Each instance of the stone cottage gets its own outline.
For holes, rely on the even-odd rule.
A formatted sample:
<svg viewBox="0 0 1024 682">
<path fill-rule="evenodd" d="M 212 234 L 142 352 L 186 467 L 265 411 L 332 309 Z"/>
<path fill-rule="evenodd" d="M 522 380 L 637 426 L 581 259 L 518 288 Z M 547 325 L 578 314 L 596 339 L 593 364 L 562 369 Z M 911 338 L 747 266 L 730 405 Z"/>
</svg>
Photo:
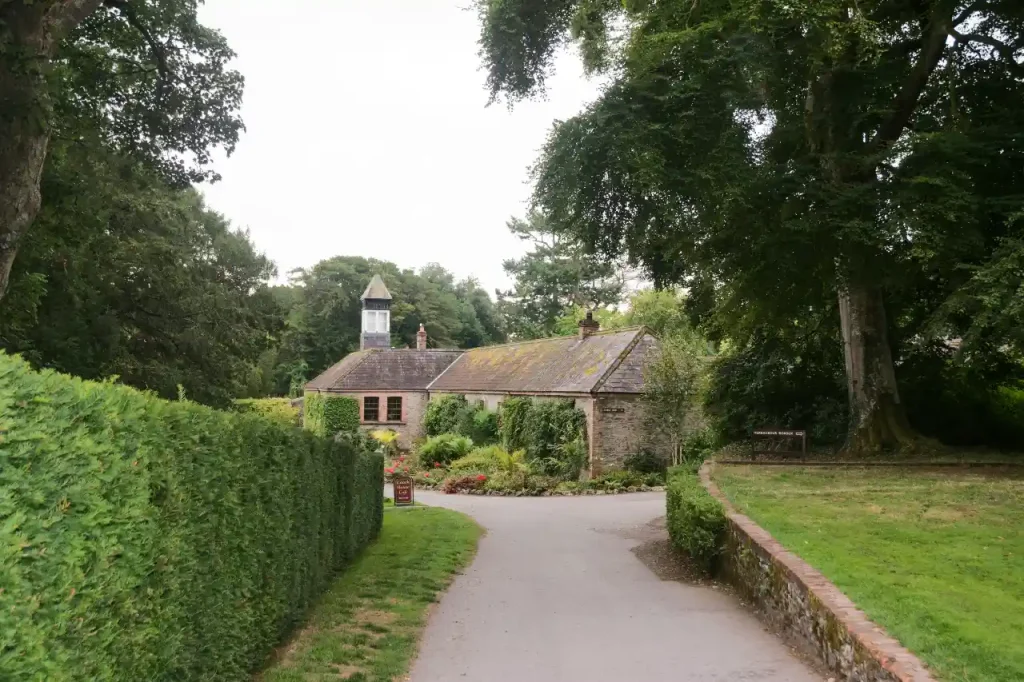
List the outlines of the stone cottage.
<svg viewBox="0 0 1024 682">
<path fill-rule="evenodd" d="M 579 324 L 578 335 L 518 342 L 466 350 L 427 349 L 427 332 L 420 326 L 415 350 L 390 348 L 390 294 L 380 276 L 375 276 L 364 293 L 361 350 L 348 355 L 308 384 L 305 391 L 348 396 L 358 399 L 364 428 L 390 428 L 399 433 L 401 446 L 408 447 L 422 435 L 422 417 L 431 396 L 458 394 L 496 409 L 506 396 L 529 396 L 538 399 L 570 399 L 586 414 L 591 475 L 620 467 L 624 458 L 645 447 L 660 452 L 664 447 L 646 423 L 642 400 L 644 363 L 657 348 L 657 340 L 643 328 L 602 331 L 589 313 Z"/>
</svg>

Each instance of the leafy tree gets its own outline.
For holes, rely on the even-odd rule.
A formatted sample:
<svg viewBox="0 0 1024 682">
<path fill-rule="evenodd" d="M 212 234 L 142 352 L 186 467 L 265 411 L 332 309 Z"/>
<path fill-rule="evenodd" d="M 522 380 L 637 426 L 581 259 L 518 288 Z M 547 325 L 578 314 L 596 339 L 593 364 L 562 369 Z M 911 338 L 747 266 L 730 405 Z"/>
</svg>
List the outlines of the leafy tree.
<svg viewBox="0 0 1024 682">
<path fill-rule="evenodd" d="M 643 265 L 657 284 L 682 284 L 704 293 L 713 290 L 720 325 L 744 334 L 831 312 L 839 317 L 849 406 L 848 448 L 867 451 L 915 444 L 897 385 L 892 354 L 925 332 L 925 320 L 951 338 L 972 329 L 971 310 L 991 310 L 1020 286 L 1012 268 L 1000 267 L 1020 238 L 1024 147 L 1019 131 L 1024 123 L 1023 15 L 1014 0 L 829 0 L 788 3 L 725 0 L 645 2 L 480 0 L 483 51 L 492 95 L 516 101 L 541 91 L 556 48 L 577 38 L 589 68 L 609 70 L 614 80 L 592 107 L 554 128 L 535 171 L 535 202 L 552 231 L 611 258 L 625 255 Z M 1013 312 L 983 318 L 986 351 L 994 354 L 1012 342 Z"/>
<path fill-rule="evenodd" d="M 544 214 L 532 212 L 527 220 L 513 219 L 508 223 L 509 230 L 521 239 L 532 244 L 533 250 L 522 258 L 505 260 L 504 271 L 514 279 L 513 290 L 498 293 L 499 305 L 509 333 L 517 338 L 539 338 L 557 333 L 559 317 L 570 307 L 592 310 L 618 304 L 621 300 L 625 283 L 621 273 L 615 265 L 597 257 L 586 254 L 580 242 L 553 233 Z"/>
<path fill-rule="evenodd" d="M 669 444 L 673 465 L 680 463 L 682 444 L 686 437 L 702 424 L 701 409 L 701 397 L 705 386 L 707 369 L 706 348 L 699 338 L 692 334 L 676 333 L 660 340 L 657 354 L 644 368 L 644 394 L 645 412 L 651 430 L 666 437 Z"/>
<path fill-rule="evenodd" d="M 220 34 L 198 24 L 196 17 L 197 0 L 5 0 L 0 3 L 0 298 L 4 295 L 19 243 L 38 213 L 41 201 L 39 181 L 52 139 L 74 140 L 91 135 L 152 166 L 177 185 L 215 177 L 207 168 L 213 146 L 232 150 L 242 126 L 237 116 L 242 87 L 242 76 L 226 67 L 233 54 Z"/>
<path fill-rule="evenodd" d="M 393 298 L 391 313 L 392 344 L 397 347 L 414 347 L 420 323 L 426 327 L 429 347 L 468 348 L 500 342 L 504 337 L 493 303 L 473 279 L 455 282 L 453 275 L 437 264 L 429 264 L 417 272 L 401 269 L 391 262 L 347 256 L 337 256 L 320 262 L 308 270 L 297 270 L 291 273 L 292 285 L 274 292 L 275 297 L 283 307 L 285 329 L 278 354 L 275 376 L 275 393 L 300 392 L 302 384 L 349 353 L 360 349 L 362 293 L 373 274 L 381 274 Z"/>
<path fill-rule="evenodd" d="M 34 229 L 35 237 L 26 243 L 12 273 L 9 295 L 0 302 L 0 347 L 23 354 L 31 363 L 96 380 L 117 375 L 122 382 L 174 399 L 180 385 L 191 399 L 218 406 L 249 392 L 250 379 L 278 332 L 278 311 L 264 282 L 274 275 L 274 264 L 256 251 L 247 234 L 232 230 L 223 217 L 206 209 L 197 192 L 171 188 L 154 173 L 102 145 L 56 141 L 41 183 L 46 199 Z"/>
</svg>

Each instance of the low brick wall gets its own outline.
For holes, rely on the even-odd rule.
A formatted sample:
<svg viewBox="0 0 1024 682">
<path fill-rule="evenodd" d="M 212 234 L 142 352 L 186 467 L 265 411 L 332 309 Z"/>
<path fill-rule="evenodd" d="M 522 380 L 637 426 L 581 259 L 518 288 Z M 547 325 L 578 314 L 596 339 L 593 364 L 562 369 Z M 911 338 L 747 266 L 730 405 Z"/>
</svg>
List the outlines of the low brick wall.
<svg viewBox="0 0 1024 682">
<path fill-rule="evenodd" d="M 710 478 L 713 464 L 707 462 L 700 470 L 701 480 L 706 489 L 726 506 L 728 518 L 727 536 L 722 568 L 726 579 L 759 607 L 773 626 L 805 642 L 840 679 L 856 682 L 935 682 L 920 660 L 868 619 L 842 592 L 819 572 L 788 550 L 748 517 L 738 513 Z"/>
</svg>

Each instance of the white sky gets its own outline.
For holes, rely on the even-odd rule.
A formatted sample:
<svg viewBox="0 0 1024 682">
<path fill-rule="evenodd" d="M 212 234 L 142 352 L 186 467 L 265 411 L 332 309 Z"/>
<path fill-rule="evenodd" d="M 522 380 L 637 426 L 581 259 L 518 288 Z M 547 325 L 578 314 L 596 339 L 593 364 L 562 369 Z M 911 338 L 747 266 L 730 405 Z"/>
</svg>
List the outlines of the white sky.
<svg viewBox="0 0 1024 682">
<path fill-rule="evenodd" d="M 477 53 L 478 19 L 468 0 L 208 0 L 199 12 L 203 23 L 222 31 L 238 55 L 235 65 L 247 79 L 242 114 L 247 128 L 233 156 L 216 162 L 223 181 L 203 188 L 209 204 L 239 227 L 249 228 L 255 244 L 277 263 L 282 278 L 291 268 L 308 266 L 333 255 L 355 255 L 385 259 L 410 268 L 437 261 L 461 278 L 475 275 L 489 292 L 508 284 L 500 263 L 525 251 L 525 245 L 509 234 L 504 224 L 511 215 L 523 215 L 529 193 L 528 172 L 554 120 L 568 118 L 597 95 L 597 84 L 585 79 L 575 53 L 562 55 L 546 101 L 521 103 L 511 113 L 503 103 L 486 107 L 485 77 Z"/>
</svg>

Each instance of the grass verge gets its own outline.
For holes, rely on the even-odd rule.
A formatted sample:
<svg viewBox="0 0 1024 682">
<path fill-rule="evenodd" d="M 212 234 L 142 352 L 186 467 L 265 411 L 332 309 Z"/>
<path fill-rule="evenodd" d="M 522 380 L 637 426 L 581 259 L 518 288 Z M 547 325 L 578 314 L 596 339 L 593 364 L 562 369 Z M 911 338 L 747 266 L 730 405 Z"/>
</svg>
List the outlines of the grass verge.
<svg viewBox="0 0 1024 682">
<path fill-rule="evenodd" d="M 335 583 L 312 612 L 305 628 L 279 652 L 278 659 L 258 678 L 265 682 L 307 682 L 311 680 L 347 680 L 351 682 L 389 682 L 405 674 L 416 651 L 429 607 L 457 573 L 470 562 L 482 530 L 464 514 L 437 508 L 424 508 L 412 513 L 396 512 L 385 514 L 381 536 Z"/>
<path fill-rule="evenodd" d="M 924 660 L 938 678 L 947 682 L 1010 682 L 1024 679 L 1024 568 L 1024 477 L 1019 473 L 988 473 L 879 469 L 783 469 L 742 466 L 718 466 L 714 478 L 730 500 L 785 545 L 822 572 L 874 620 Z"/>
</svg>

